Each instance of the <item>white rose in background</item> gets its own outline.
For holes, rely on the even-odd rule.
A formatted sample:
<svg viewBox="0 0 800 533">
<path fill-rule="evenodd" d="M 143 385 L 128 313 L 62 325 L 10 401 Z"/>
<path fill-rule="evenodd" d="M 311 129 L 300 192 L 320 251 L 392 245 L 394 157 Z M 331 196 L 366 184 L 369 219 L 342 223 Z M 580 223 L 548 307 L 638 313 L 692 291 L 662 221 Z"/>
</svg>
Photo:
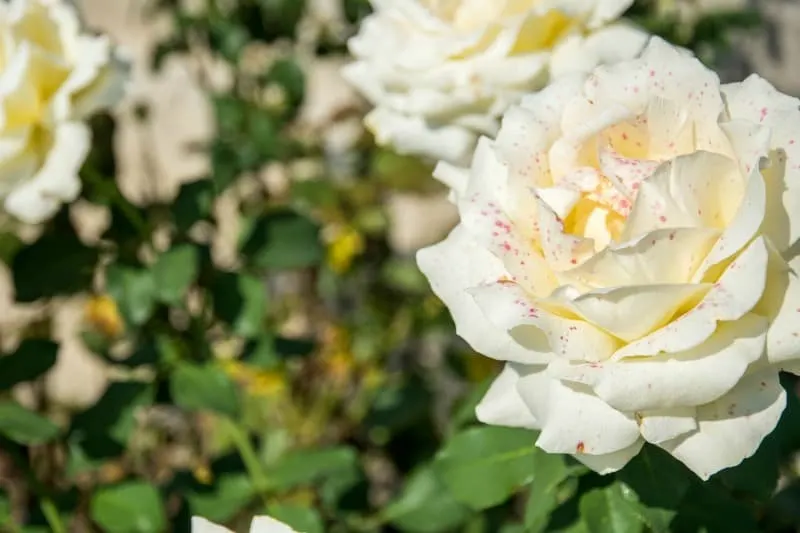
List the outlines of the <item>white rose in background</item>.
<svg viewBox="0 0 800 533">
<path fill-rule="evenodd" d="M 252 521 L 249 533 L 298 533 L 285 524 L 267 516 L 257 516 Z M 192 517 L 191 522 L 191 533 L 232 533 L 227 528 L 220 526 L 200 517 Z"/>
<path fill-rule="evenodd" d="M 84 121 L 91 113 L 113 104 L 122 96 L 125 69 L 107 37 L 84 34 L 76 9 L 71 3 L 60 0 L 12 0 L 8 3 L 0 3 L 0 197 L 3 211 L 27 223 L 39 223 L 53 215 L 62 203 L 74 200 L 80 191 L 78 172 L 91 147 L 90 132 Z"/>
<path fill-rule="evenodd" d="M 645 44 L 646 34 L 623 23 L 612 24 L 630 5 L 633 0 L 371 0 L 375 11 L 363 21 L 359 33 L 349 41 L 349 48 L 356 61 L 344 68 L 345 77 L 358 88 L 375 107 L 365 120 L 379 144 L 392 145 L 398 152 L 466 164 L 480 134 L 494 136 L 503 112 L 524 94 L 544 87 L 550 78 L 569 72 L 589 70 L 598 64 L 636 57 Z"/>
<path fill-rule="evenodd" d="M 418 253 L 419 265 L 450 310 L 460 335 L 477 351 L 508 363 L 476 411 L 484 423 L 540 429 L 537 445 L 548 452 L 570 454 L 601 474 L 621 469 L 648 442 L 667 450 L 703 479 L 752 455 L 777 423 L 787 400 L 777 377 L 780 369 L 800 373 L 800 258 L 796 257 L 800 225 L 800 100 L 781 94 L 759 76 L 722 87 L 717 76 L 688 54 L 654 37 L 640 59 L 597 68 L 592 74 L 566 77 L 507 111 L 495 142 L 481 138 L 470 170 L 440 163 L 435 175 L 453 186 L 461 221 L 445 241 Z"/>
</svg>

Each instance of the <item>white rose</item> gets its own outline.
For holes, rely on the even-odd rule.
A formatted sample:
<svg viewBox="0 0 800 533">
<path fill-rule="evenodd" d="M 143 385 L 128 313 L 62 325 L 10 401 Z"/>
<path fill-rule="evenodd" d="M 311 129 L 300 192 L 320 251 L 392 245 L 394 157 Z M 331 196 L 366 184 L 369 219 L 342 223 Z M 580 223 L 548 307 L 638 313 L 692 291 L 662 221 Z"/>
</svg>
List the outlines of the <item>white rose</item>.
<svg viewBox="0 0 800 533">
<path fill-rule="evenodd" d="M 252 520 L 250 528 L 250 533 L 298 533 L 287 525 L 267 516 L 258 516 Z M 227 528 L 220 526 L 200 517 L 192 517 L 191 522 L 191 533 L 232 533 Z"/>
<path fill-rule="evenodd" d="M 587 71 L 600 63 L 632 58 L 640 52 L 646 41 L 645 33 L 621 23 L 605 25 L 621 16 L 633 0 L 371 0 L 375 11 L 363 21 L 359 33 L 349 41 L 349 48 L 356 60 L 343 73 L 376 107 L 365 120 L 379 144 L 392 144 L 399 152 L 466 164 L 479 135 L 496 133 L 499 116 L 525 93 L 542 88 L 550 78 L 574 71 Z"/>
<path fill-rule="evenodd" d="M 509 362 L 476 411 L 485 423 L 541 429 L 536 445 L 549 452 L 571 454 L 601 474 L 621 469 L 647 441 L 668 451 L 703 479 L 750 456 L 776 425 L 787 401 L 778 379 L 779 370 L 799 371 L 800 341 L 800 259 L 795 257 L 800 228 L 800 100 L 781 94 L 757 75 L 739 83 L 721 86 L 717 76 L 684 51 L 654 38 L 641 58 L 563 79 L 506 112 L 497 140 L 481 139 L 469 171 L 440 163 L 435 175 L 453 185 L 461 221 L 445 241 L 418 253 L 419 265 L 452 313 L 458 332 L 478 353 Z"/>
<path fill-rule="evenodd" d="M 3 211 L 27 223 L 38 223 L 53 215 L 62 203 L 75 199 L 80 190 L 79 170 L 90 148 L 90 132 L 83 120 L 90 114 L 115 102 L 121 95 L 124 69 L 108 39 L 82 33 L 80 21 L 73 5 L 62 0 L 11 0 L 11 3 L 0 3 L 0 195 Z"/>
</svg>

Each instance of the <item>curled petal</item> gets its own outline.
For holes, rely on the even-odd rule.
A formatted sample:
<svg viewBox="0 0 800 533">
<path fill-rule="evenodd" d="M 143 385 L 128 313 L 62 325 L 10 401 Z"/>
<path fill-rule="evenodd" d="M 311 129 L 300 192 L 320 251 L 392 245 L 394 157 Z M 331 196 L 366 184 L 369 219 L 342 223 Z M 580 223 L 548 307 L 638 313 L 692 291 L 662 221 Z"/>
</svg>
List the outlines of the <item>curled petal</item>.
<svg viewBox="0 0 800 533">
<path fill-rule="evenodd" d="M 659 444 L 685 464 L 703 480 L 723 469 L 737 465 L 756 451 L 762 441 L 775 427 L 786 405 L 786 393 L 780 385 L 777 371 L 772 369 L 746 376 L 736 387 L 723 397 L 712 403 L 697 408 L 698 428 L 690 434 Z"/>
<path fill-rule="evenodd" d="M 634 418 L 613 408 L 582 386 L 564 383 L 548 375 L 548 371 L 544 370 L 521 377 L 517 384 L 521 396 L 533 413 L 542 429 L 536 444 L 545 451 L 552 453 L 603 455 L 622 451 L 635 444 L 640 439 L 638 426 Z"/>
<path fill-rule="evenodd" d="M 705 341 L 716 331 L 718 322 L 738 320 L 752 310 L 761 299 L 765 288 L 768 260 L 766 243 L 760 236 L 750 244 L 728 267 L 717 283 L 715 283 L 700 303 L 662 328 L 639 340 L 626 345 L 614 354 L 615 360 L 629 357 L 650 356 L 663 352 L 670 354 L 684 351 L 698 346 Z"/>
<path fill-rule="evenodd" d="M 496 280 L 507 273 L 498 259 L 474 243 L 462 226 L 457 226 L 444 241 L 434 246 L 421 250 L 417 254 L 417 261 L 420 268 L 430 281 L 433 291 L 445 302 L 453 317 L 457 333 L 478 352 L 493 358 L 531 364 L 545 362 L 540 353 L 532 351 L 522 346 L 505 330 L 486 320 L 482 310 L 468 293 L 468 289 L 487 282 Z"/>
<path fill-rule="evenodd" d="M 721 324 L 710 338 L 698 346 L 683 352 L 659 355 L 638 359 L 625 359 L 594 364 L 569 365 L 562 362 L 554 373 L 564 379 L 589 386 L 603 400 L 615 408 L 627 412 L 652 410 L 679 407 L 693 407 L 713 401 L 730 391 L 743 376 L 750 364 L 762 357 L 766 338 L 767 322 L 762 316 L 748 315 L 737 321 Z"/>
<path fill-rule="evenodd" d="M 476 415 L 479 421 L 488 424 L 500 426 L 534 429 L 538 428 L 535 418 L 523 401 L 515 385 L 521 376 L 514 364 L 507 364 L 492 384 L 483 398 L 476 408 Z"/>
</svg>

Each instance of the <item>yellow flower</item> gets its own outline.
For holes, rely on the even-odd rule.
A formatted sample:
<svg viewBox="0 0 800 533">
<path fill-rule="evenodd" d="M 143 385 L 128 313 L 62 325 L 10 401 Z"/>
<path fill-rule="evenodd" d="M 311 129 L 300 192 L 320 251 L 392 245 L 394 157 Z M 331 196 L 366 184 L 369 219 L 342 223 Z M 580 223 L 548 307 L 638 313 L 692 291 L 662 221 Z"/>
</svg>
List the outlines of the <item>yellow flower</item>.
<svg viewBox="0 0 800 533">
<path fill-rule="evenodd" d="M 269 397 L 274 397 L 279 395 L 286 390 L 286 381 L 285 377 L 282 373 L 274 371 L 255 371 L 249 380 L 247 388 L 248 392 L 254 396 Z"/>
<path fill-rule="evenodd" d="M 120 315 L 115 301 L 109 295 L 99 295 L 90 299 L 85 308 L 85 317 L 87 322 L 94 328 L 100 331 L 108 337 L 118 337 L 124 330 L 124 323 Z"/>
<path fill-rule="evenodd" d="M 337 228 L 333 233 L 333 237 L 328 248 L 327 260 L 330 267 L 333 271 L 340 274 L 349 270 L 354 259 L 363 252 L 365 248 L 365 244 L 363 236 L 355 229 L 349 226 Z"/>
<path fill-rule="evenodd" d="M 204 485 L 210 485 L 214 480 L 213 474 L 209 468 L 205 465 L 198 465 L 193 471 L 193 477 L 200 483 Z"/>
</svg>

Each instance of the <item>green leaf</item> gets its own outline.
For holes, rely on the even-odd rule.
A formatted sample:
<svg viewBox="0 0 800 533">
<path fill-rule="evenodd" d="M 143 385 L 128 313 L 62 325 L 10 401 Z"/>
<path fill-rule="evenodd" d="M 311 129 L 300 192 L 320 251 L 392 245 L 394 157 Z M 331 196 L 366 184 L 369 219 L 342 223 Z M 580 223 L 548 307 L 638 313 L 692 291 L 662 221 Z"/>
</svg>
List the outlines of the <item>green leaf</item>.
<svg viewBox="0 0 800 533">
<path fill-rule="evenodd" d="M 199 267 L 199 255 L 197 249 L 190 244 L 182 244 L 174 247 L 161 255 L 153 266 L 152 271 L 156 296 L 164 303 L 174 305 L 180 303 L 185 297 L 189 289 L 197 278 Z"/>
<path fill-rule="evenodd" d="M 201 516 L 218 523 L 227 523 L 251 502 L 256 494 L 253 486 L 247 474 L 229 473 L 216 478 L 213 485 L 209 487 L 200 487 L 188 494 L 187 498 L 193 514 Z"/>
<path fill-rule="evenodd" d="M 208 179 L 203 179 L 182 185 L 178 195 L 171 207 L 173 218 L 176 228 L 180 233 L 184 233 L 194 226 L 194 224 L 202 220 L 206 220 L 210 216 L 214 199 L 213 188 L 213 183 Z"/>
<path fill-rule="evenodd" d="M 549 454 L 537 448 L 533 458 L 534 477 L 530 490 L 526 507 L 525 524 L 527 533 L 538 533 L 546 531 L 551 512 L 572 495 L 572 491 L 561 490 L 564 482 L 581 471 L 582 467 L 568 466 L 563 456 L 555 454 Z"/>
<path fill-rule="evenodd" d="M 267 476 L 271 487 L 277 490 L 285 490 L 300 486 L 308 485 L 320 480 L 333 476 L 342 476 L 350 474 L 358 468 L 358 456 L 352 448 L 346 447 L 335 447 L 321 450 L 307 450 L 293 451 L 284 456 L 268 469 Z"/>
<path fill-rule="evenodd" d="M 281 504 L 273 504 L 268 507 L 267 514 L 272 517 L 286 524 L 296 531 L 301 531 L 304 533 L 323 533 L 324 529 L 322 520 L 318 512 L 312 508 L 297 505 Z"/>
<path fill-rule="evenodd" d="M 761 531 L 749 507 L 741 501 L 735 499 L 714 481 L 702 483 L 696 482 L 691 486 L 678 510 L 677 515 L 671 524 L 672 531 L 699 531 L 703 530 L 707 533 L 757 533 Z"/>
<path fill-rule="evenodd" d="M 25 408 L 13 401 L 0 401 L 0 433 L 11 440 L 21 444 L 31 445 L 40 444 L 50 441 L 58 435 L 60 429 L 52 422 L 46 418 Z"/>
<path fill-rule="evenodd" d="M 579 505 L 581 517 L 589 533 L 640 533 L 644 526 L 643 520 L 637 509 L 637 502 L 626 497 L 623 487 L 619 484 L 613 484 L 600 489 L 595 489 L 583 495 Z"/>
<path fill-rule="evenodd" d="M 98 252 L 86 246 L 72 233 L 59 232 L 45 235 L 32 244 L 22 249 L 15 255 L 11 265 L 15 288 L 15 294 L 17 302 L 30 302 L 43 298 L 71 295 L 85 290 L 91 286 L 98 258 Z"/>
<path fill-rule="evenodd" d="M 221 320 L 231 326 L 233 332 L 246 338 L 252 338 L 258 336 L 264 329 L 264 320 L 267 308 L 267 297 L 265 283 L 256 277 L 231 273 L 219 273 L 211 287 L 214 311 Z"/>
<path fill-rule="evenodd" d="M 251 260 L 256 267 L 267 269 L 291 269 L 302 268 L 316 265 L 320 263 L 324 255 L 324 251 L 318 237 L 319 229 L 317 225 L 301 215 L 288 211 L 282 211 L 266 215 L 257 220 L 242 250 L 243 254 Z"/>
<path fill-rule="evenodd" d="M 81 440 L 83 445 L 93 447 L 102 443 L 103 438 L 114 440 L 117 444 L 126 445 L 136 425 L 136 413 L 141 407 L 152 404 L 155 394 L 153 385 L 149 383 L 133 381 L 116 381 L 110 383 L 102 397 L 92 406 L 73 417 L 70 433 L 74 435 Z"/>
<path fill-rule="evenodd" d="M 145 269 L 113 265 L 107 269 L 107 282 L 108 292 L 116 302 L 121 313 L 130 324 L 141 325 L 149 319 L 155 306 L 155 283 L 151 272 Z"/>
<path fill-rule="evenodd" d="M 11 507 L 11 503 L 5 491 L 0 491 L 0 524 L 11 524 L 12 520 Z"/>
<path fill-rule="evenodd" d="M 266 83 L 275 83 L 281 86 L 285 92 L 287 97 L 289 110 L 286 117 L 291 117 L 294 111 L 302 104 L 305 91 L 305 81 L 303 72 L 297 63 L 289 59 L 280 59 L 273 64 L 267 76 Z"/>
<path fill-rule="evenodd" d="M 478 422 L 474 411 L 483 398 L 494 380 L 494 378 L 490 377 L 474 385 L 460 401 L 457 406 L 449 422 L 449 428 L 451 432 L 457 431 L 465 426 Z"/>
<path fill-rule="evenodd" d="M 50 341 L 39 339 L 25 339 L 14 353 L 6 356 L 0 356 L 0 390 L 7 390 L 19 383 L 35 380 L 50 369 L 55 363 L 58 350 L 58 345 Z"/>
<path fill-rule="evenodd" d="M 685 466 L 667 452 L 655 446 L 647 444 L 617 475 L 619 479 L 635 491 L 644 505 L 666 509 L 675 509 L 679 504 L 696 477 Z"/>
<path fill-rule="evenodd" d="M 392 525 L 403 531 L 414 533 L 433 533 L 453 530 L 464 522 L 470 516 L 470 509 L 455 499 L 439 479 L 433 469 L 428 466 L 424 466 L 412 474 L 408 479 L 399 497 L 385 508 L 383 515 Z"/>
<path fill-rule="evenodd" d="M 458 434 L 450 440 L 440 452 L 436 459 L 435 466 L 438 475 L 458 500 L 477 510 L 481 510 L 502 503 L 523 486 L 530 482 L 534 477 L 535 433 L 527 430 L 499 427 L 472 427 Z"/>
<path fill-rule="evenodd" d="M 90 505 L 90 515 L 93 521 L 101 527 L 106 533 L 159 533 L 166 530 L 167 523 L 165 511 L 161 496 L 156 488 L 146 483 L 138 482 L 130 482 L 114 486 L 100 488 L 94 493 Z"/>
<path fill-rule="evenodd" d="M 432 395 L 424 383 L 418 379 L 408 379 L 401 382 L 388 384 L 379 390 L 373 401 L 369 412 L 364 422 L 367 431 L 387 434 L 404 430 L 429 417 L 429 411 Z"/>
<path fill-rule="evenodd" d="M 176 404 L 186 409 L 193 410 L 210 410 L 234 418 L 240 414 L 240 401 L 236 386 L 222 370 L 213 364 L 199 365 L 184 363 L 179 365 L 170 378 L 170 392 Z"/>
</svg>

